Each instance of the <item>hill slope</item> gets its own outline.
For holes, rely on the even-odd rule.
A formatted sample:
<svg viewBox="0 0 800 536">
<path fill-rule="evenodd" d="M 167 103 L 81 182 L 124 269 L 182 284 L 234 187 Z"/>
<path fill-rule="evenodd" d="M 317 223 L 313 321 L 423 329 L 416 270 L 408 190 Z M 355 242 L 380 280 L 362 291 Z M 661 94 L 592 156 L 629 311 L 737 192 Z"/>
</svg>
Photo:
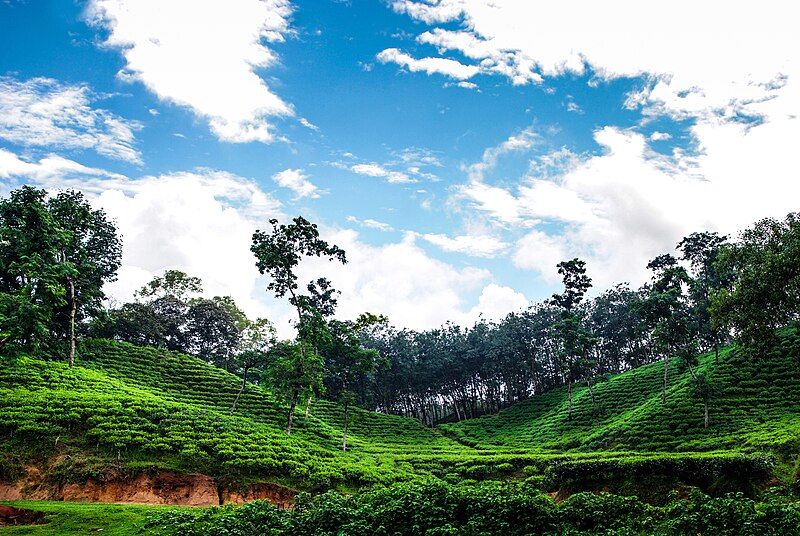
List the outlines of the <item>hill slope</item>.
<svg viewBox="0 0 800 536">
<path fill-rule="evenodd" d="M 559 389 L 518 404 L 495 415 L 441 426 L 448 434 L 466 444 L 490 445 L 499 450 L 522 449 L 549 451 L 577 450 L 581 451 L 696 452 L 718 450 L 757 451 L 796 454 L 800 448 L 800 338 L 795 331 L 785 331 L 780 338 L 780 344 L 772 353 L 757 360 L 733 347 L 724 349 L 717 360 L 713 354 L 701 356 L 699 369 L 712 385 L 713 391 L 709 402 L 710 426 L 704 429 L 702 400 L 694 394 L 694 382 L 688 370 L 680 370 L 677 360 L 671 361 L 666 403 L 661 402 L 663 364 L 658 362 L 600 381 L 593 386 L 595 404 L 586 386 L 575 388 L 572 417 L 569 418 L 566 389 Z"/>
<path fill-rule="evenodd" d="M 238 378 L 192 357 L 102 340 L 85 342 L 78 365 L 72 370 L 62 363 L 31 358 L 2 359 L 0 374 L 0 483 L 22 478 L 24 466 L 38 466 L 51 481 L 78 481 L 164 470 L 208 475 L 227 483 L 275 482 L 297 489 L 352 488 L 432 476 L 453 482 L 465 478 L 527 478 L 551 490 L 573 485 L 587 474 L 634 474 L 635 479 L 656 472 L 709 488 L 732 475 L 763 481 L 772 476 L 773 463 L 760 454 L 766 452 L 781 462 L 781 474 L 793 476 L 800 442 L 800 339 L 794 331 L 782 336 L 782 346 L 764 360 L 756 363 L 734 349 L 725 349 L 718 363 L 712 355 L 701 357 L 701 368 L 716 388 L 711 403 L 711 427 L 703 429 L 702 402 L 693 396 L 690 375 L 672 363 L 667 403 L 660 402 L 661 364 L 653 364 L 600 381 L 594 387 L 595 407 L 585 386 L 576 390 L 572 419 L 568 418 L 565 390 L 559 389 L 492 415 L 430 430 L 412 419 L 356 410 L 350 432 L 352 449 L 341 452 L 341 409 L 333 403 L 318 401 L 306 419 L 300 411 L 296 431 L 289 437 L 284 432 L 285 410 L 267 391 L 249 385 L 233 416 L 228 413 L 241 384 Z"/>
</svg>

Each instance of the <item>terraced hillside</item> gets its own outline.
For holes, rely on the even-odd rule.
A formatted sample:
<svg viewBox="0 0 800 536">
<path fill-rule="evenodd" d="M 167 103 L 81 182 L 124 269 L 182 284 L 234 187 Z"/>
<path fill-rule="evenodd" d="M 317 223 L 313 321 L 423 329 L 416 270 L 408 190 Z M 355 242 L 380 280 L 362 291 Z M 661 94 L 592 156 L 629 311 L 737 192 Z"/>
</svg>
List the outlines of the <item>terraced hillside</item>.
<svg viewBox="0 0 800 536">
<path fill-rule="evenodd" d="M 91 341 L 85 345 L 79 365 L 70 370 L 64 363 L 26 358 L 6 360 L 0 371 L 0 432 L 4 437 L 2 474 L 6 479 L 31 459 L 61 457 L 64 471 L 92 475 L 113 463 L 128 469 L 154 466 L 185 472 L 197 472 L 234 479 L 278 481 L 300 489 L 342 485 L 357 486 L 411 477 L 410 467 L 388 455 L 414 445 L 415 453 L 458 454 L 471 450 L 413 420 L 357 410 L 350 427 L 351 448 L 346 454 L 340 450 L 341 435 L 338 410 L 328 402 L 317 402 L 306 419 L 301 416 L 291 437 L 284 434 L 285 412 L 269 393 L 251 385 L 244 393 L 233 416 L 229 409 L 240 387 L 240 379 L 192 357 L 105 341 Z"/>
<path fill-rule="evenodd" d="M 704 427 L 702 399 L 695 394 L 693 376 L 675 360 L 670 363 L 669 385 L 665 405 L 661 400 L 663 363 L 654 363 L 616 376 L 599 380 L 593 387 L 594 405 L 588 387 L 582 386 L 575 389 L 572 416 L 568 414 L 566 389 L 559 389 L 518 404 L 498 414 L 441 426 L 447 433 L 463 443 L 505 450 L 532 449 L 544 452 L 583 451 L 692 452 L 728 450 L 747 452 L 765 451 L 788 455 L 797 454 L 800 449 L 800 338 L 795 331 L 786 331 L 780 335 L 780 344 L 768 355 L 756 360 L 733 347 L 724 349 L 717 360 L 713 354 L 701 356 L 698 372 L 704 374 L 712 386 L 709 428 Z"/>
<path fill-rule="evenodd" d="M 756 484 L 774 477 L 795 478 L 800 440 L 800 338 L 793 332 L 782 335 L 782 346 L 760 363 L 731 348 L 723 351 L 718 362 L 713 356 L 702 356 L 700 368 L 714 385 L 710 428 L 703 428 L 702 403 L 693 393 L 690 375 L 672 362 L 667 404 L 660 404 L 661 364 L 654 364 L 597 382 L 594 389 L 595 406 L 585 386 L 576 390 L 572 418 L 567 417 L 566 392 L 559 389 L 489 416 L 431 429 L 411 419 L 357 410 L 350 425 L 351 450 L 340 451 L 342 414 L 338 405 L 322 401 L 315 403 L 306 419 L 301 409 L 295 431 L 290 437 L 284 431 L 285 410 L 268 392 L 252 385 L 244 392 L 233 416 L 230 407 L 240 387 L 240 379 L 192 357 L 101 340 L 85 342 L 78 365 L 70 370 L 64 363 L 30 358 L 2 359 L 0 379 L 0 483 L 21 478 L 24 467 L 34 466 L 46 471 L 50 481 L 71 482 L 164 471 L 210 475 L 220 482 L 239 484 L 275 482 L 296 489 L 354 488 L 431 477 L 453 482 L 465 479 L 526 479 L 548 490 L 600 486 L 602 481 L 585 485 L 586 476 L 609 479 L 625 474 L 631 483 L 653 473 L 712 489 L 737 478 Z"/>
</svg>

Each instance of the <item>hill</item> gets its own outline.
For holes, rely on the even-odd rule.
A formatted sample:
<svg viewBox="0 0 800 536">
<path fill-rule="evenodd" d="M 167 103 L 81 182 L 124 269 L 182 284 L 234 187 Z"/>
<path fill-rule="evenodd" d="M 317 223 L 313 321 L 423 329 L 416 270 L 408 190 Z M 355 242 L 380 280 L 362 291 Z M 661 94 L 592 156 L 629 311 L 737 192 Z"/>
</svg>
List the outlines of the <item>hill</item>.
<svg viewBox="0 0 800 536">
<path fill-rule="evenodd" d="M 239 490 L 238 499 L 273 495 L 247 495 L 244 488 L 262 483 L 278 484 L 291 490 L 350 489 L 430 477 L 452 482 L 468 479 L 525 479 L 543 489 L 568 491 L 599 488 L 642 493 L 643 484 L 661 494 L 679 483 L 695 484 L 711 491 L 751 490 L 778 476 L 786 480 L 795 478 L 800 440 L 800 367 L 796 364 L 800 339 L 794 331 L 782 334 L 781 346 L 760 362 L 733 348 L 724 349 L 718 361 L 711 355 L 702 356 L 700 368 L 713 384 L 709 428 L 703 428 L 702 402 L 693 395 L 691 377 L 673 362 L 666 405 L 660 402 L 661 363 L 657 363 L 598 381 L 593 386 L 594 406 L 586 386 L 576 390 L 572 417 L 568 416 L 565 390 L 557 389 L 492 415 L 430 429 L 411 419 L 357 409 L 351 424 L 351 450 L 341 451 L 341 408 L 329 402 L 316 401 L 306 419 L 301 412 L 294 434 L 284 434 L 284 409 L 268 392 L 252 384 L 244 393 L 233 416 L 229 409 L 241 385 L 238 377 L 189 356 L 103 340 L 86 341 L 75 369 L 60 362 L 31 358 L 4 359 L 0 371 L 0 482 L 27 482 L 26 489 L 63 489 L 64 483 L 108 482 L 164 473 L 208 475 L 214 479 L 219 501 L 232 500 L 231 490 Z M 164 482 L 151 477 L 148 486 L 164 486 Z"/>
</svg>

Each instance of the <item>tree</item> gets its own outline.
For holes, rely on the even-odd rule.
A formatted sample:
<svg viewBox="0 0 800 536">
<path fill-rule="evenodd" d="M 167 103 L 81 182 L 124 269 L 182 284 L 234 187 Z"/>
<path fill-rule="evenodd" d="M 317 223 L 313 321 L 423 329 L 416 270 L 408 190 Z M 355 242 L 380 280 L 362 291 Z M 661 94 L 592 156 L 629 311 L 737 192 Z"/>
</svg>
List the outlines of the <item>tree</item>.
<svg viewBox="0 0 800 536">
<path fill-rule="evenodd" d="M 233 359 L 234 372 L 242 376 L 242 384 L 232 404 L 229 414 L 233 414 L 237 406 L 238 402 L 246 387 L 249 373 L 253 368 L 263 370 L 268 362 L 270 349 L 277 343 L 275 328 L 267 319 L 258 319 L 254 321 L 248 320 L 240 336 L 236 354 Z"/>
<path fill-rule="evenodd" d="M 317 226 L 302 217 L 296 217 L 291 224 L 278 224 L 278 220 L 271 219 L 272 232 L 258 230 L 253 234 L 251 250 L 256 257 L 256 265 L 260 273 L 268 275 L 271 279 L 266 289 L 272 291 L 276 297 L 281 298 L 289 294 L 290 304 L 296 308 L 301 322 L 303 313 L 301 302 L 296 292 L 298 288 L 296 270 L 303 257 L 326 257 L 331 261 L 336 260 L 346 264 L 346 253 L 336 245 L 330 245 L 320 238 Z M 327 286 L 322 292 L 328 292 Z"/>
<path fill-rule="evenodd" d="M 577 309 L 591 285 L 591 278 L 586 275 L 585 262 L 577 258 L 567 261 L 562 261 L 557 266 L 564 285 L 564 291 L 560 294 L 552 294 L 551 303 L 560 309 L 560 318 L 556 326 L 561 341 L 560 358 L 565 373 L 568 386 L 568 418 L 572 417 L 572 385 L 574 380 L 584 372 L 594 408 L 594 397 L 590 381 L 586 372 L 591 366 L 589 362 L 589 351 L 593 341 L 591 333 L 583 327 L 581 315 Z"/>
<path fill-rule="evenodd" d="M 240 334 L 245 325 L 246 318 L 243 312 L 238 308 L 230 297 L 214 297 L 213 299 L 195 298 L 188 302 L 188 308 L 186 312 L 185 327 L 189 351 L 208 362 L 229 371 L 231 367 L 231 361 L 239 343 Z"/>
<path fill-rule="evenodd" d="M 731 277 L 729 273 L 721 272 L 716 262 L 720 251 L 727 241 L 727 237 L 711 232 L 691 233 L 677 244 L 677 248 L 681 251 L 683 260 L 689 262 L 693 276 L 688 287 L 693 306 L 691 313 L 694 319 L 700 341 L 704 343 L 705 348 L 713 348 L 717 361 L 719 357 L 719 347 L 721 340 L 721 333 L 720 326 L 711 320 L 711 294 L 729 286 Z"/>
<path fill-rule="evenodd" d="M 195 296 L 202 293 L 203 289 L 201 278 L 190 276 L 179 270 L 170 269 L 164 272 L 163 276 L 157 276 L 135 293 L 137 297 L 146 301 L 153 301 L 160 298 L 169 297 L 182 301 L 186 301 Z"/>
<path fill-rule="evenodd" d="M 653 331 L 653 339 L 656 350 L 660 352 L 664 365 L 662 392 L 662 403 L 666 403 L 666 393 L 668 382 L 669 359 L 673 356 L 691 358 L 697 351 L 690 327 L 689 311 L 683 287 L 691 281 L 685 269 L 679 265 L 675 257 L 666 253 L 657 257 L 648 263 L 647 268 L 653 271 L 653 276 L 647 297 L 643 305 L 646 317 Z"/>
<path fill-rule="evenodd" d="M 762 220 L 743 232 L 736 243 L 723 247 L 719 254 L 715 269 L 721 272 L 733 274 L 733 283 L 727 288 L 721 288 L 712 293 L 711 316 L 719 324 L 733 328 L 737 339 L 746 349 L 757 354 L 765 354 L 775 343 L 775 329 L 800 320 L 800 213 L 791 213 L 782 221 L 771 219 Z"/>
<path fill-rule="evenodd" d="M 48 340 L 56 308 L 66 303 L 64 287 L 60 284 L 66 267 L 56 260 L 65 239 L 64 234 L 46 206 L 46 191 L 26 186 L 11 192 L 9 198 L 0 200 L 0 350 L 10 344 L 25 352 L 35 352 Z"/>
<path fill-rule="evenodd" d="M 343 405 L 343 437 L 342 446 L 343 450 L 347 450 L 347 436 L 350 417 L 350 407 L 357 401 L 357 394 L 354 383 L 356 378 L 360 375 L 370 374 L 374 371 L 379 358 L 378 352 L 372 349 L 365 349 L 361 343 L 359 332 L 373 325 L 387 322 L 386 317 L 363 313 L 355 322 L 334 320 L 330 321 L 329 326 L 330 338 L 328 344 L 321 349 L 325 360 L 327 376 L 332 379 L 335 384 L 334 388 L 338 395 L 338 401 Z"/>
<path fill-rule="evenodd" d="M 65 266 L 62 272 L 62 283 L 66 290 L 67 310 L 57 311 L 58 317 L 65 317 L 68 327 L 69 349 L 69 366 L 74 366 L 76 346 L 76 321 L 98 311 L 105 297 L 103 290 L 104 283 L 115 280 L 117 271 L 121 262 L 121 241 L 117 234 L 116 229 L 102 210 L 92 209 L 81 192 L 67 191 L 58 194 L 48 200 L 47 207 L 60 230 L 60 240 L 57 260 Z"/>
<path fill-rule="evenodd" d="M 293 426 L 294 413 L 298 402 L 303 395 L 312 390 L 321 391 L 323 387 L 323 381 L 324 362 L 321 356 L 305 342 L 284 342 L 278 343 L 270 349 L 268 356 L 268 361 L 265 373 L 265 380 L 270 383 L 275 393 L 285 402 L 289 404 L 286 433 L 291 434 Z"/>
<path fill-rule="evenodd" d="M 279 224 L 277 219 L 268 220 L 273 230 L 269 232 L 258 230 L 253 234 L 253 242 L 250 249 L 256 257 L 256 263 L 259 273 L 268 275 L 270 279 L 267 289 L 272 291 L 276 298 L 282 298 L 288 294 L 290 303 L 297 312 L 298 351 L 302 354 L 310 350 L 313 355 L 299 357 L 301 361 L 318 359 L 318 346 L 329 337 L 325 320 L 326 314 L 336 306 L 335 291 L 324 277 L 308 284 L 309 295 L 298 294 L 297 269 L 303 257 L 323 257 L 330 261 L 337 260 L 343 264 L 348 263 L 344 250 L 335 245 L 329 244 L 320 237 L 318 227 L 301 216 L 297 216 L 290 224 Z M 287 433 L 291 433 L 291 425 L 297 403 L 293 401 L 289 410 Z M 303 391 L 309 395 L 309 403 L 306 407 L 306 413 L 316 390 L 310 383 Z"/>
</svg>

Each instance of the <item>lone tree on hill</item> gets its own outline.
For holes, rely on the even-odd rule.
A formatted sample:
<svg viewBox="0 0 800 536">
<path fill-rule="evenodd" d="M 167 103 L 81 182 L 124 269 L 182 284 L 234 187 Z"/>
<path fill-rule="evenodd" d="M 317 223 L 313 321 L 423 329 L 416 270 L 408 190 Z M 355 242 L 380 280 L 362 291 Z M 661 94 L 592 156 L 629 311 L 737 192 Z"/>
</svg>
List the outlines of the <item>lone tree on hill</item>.
<svg viewBox="0 0 800 536">
<path fill-rule="evenodd" d="M 571 420 L 573 403 L 572 392 L 572 385 L 576 377 L 590 368 L 589 353 L 594 340 L 591 334 L 582 324 L 582 316 L 578 308 L 588 290 L 592 286 L 590 277 L 586 275 L 585 262 L 577 258 L 567 261 L 563 261 L 557 265 L 558 273 L 562 276 L 564 291 L 560 294 L 552 294 L 551 303 L 560 309 L 560 317 L 555 326 L 560 339 L 561 345 L 559 355 L 562 367 L 565 372 L 568 386 L 568 416 Z M 587 383 L 594 407 L 594 397 L 591 385 L 587 377 Z"/>
<path fill-rule="evenodd" d="M 319 346 L 330 337 L 325 320 L 326 309 L 335 293 L 325 278 L 309 285 L 310 295 L 299 295 L 296 270 L 304 257 L 322 257 L 347 263 L 344 250 L 321 239 L 316 225 L 301 217 L 295 217 L 290 224 L 279 224 L 277 219 L 269 220 L 272 230 L 268 232 L 258 230 L 253 234 L 251 250 L 256 258 L 256 265 L 260 273 L 271 277 L 267 287 L 278 299 L 289 295 L 289 303 L 296 309 L 298 317 L 298 340 L 291 350 L 283 344 L 275 355 L 280 357 L 270 367 L 272 380 L 277 389 L 288 393 L 290 407 L 287 418 L 287 433 L 291 433 L 294 415 L 299 395 L 305 393 L 311 396 L 322 387 L 322 361 L 318 351 Z M 310 382 L 304 385 L 296 384 L 304 379 Z"/>
<path fill-rule="evenodd" d="M 350 407 L 357 402 L 356 380 L 361 376 L 371 374 L 375 369 L 380 356 L 376 350 L 363 348 L 358 332 L 380 323 L 388 323 L 385 317 L 364 313 L 355 322 L 349 321 L 330 320 L 329 329 L 331 336 L 327 345 L 322 348 L 322 352 L 325 358 L 328 377 L 335 382 L 338 393 L 338 401 L 342 404 L 344 412 L 343 419 L 343 430 L 342 449 L 347 451 L 347 435 L 350 422 Z"/>
</svg>

